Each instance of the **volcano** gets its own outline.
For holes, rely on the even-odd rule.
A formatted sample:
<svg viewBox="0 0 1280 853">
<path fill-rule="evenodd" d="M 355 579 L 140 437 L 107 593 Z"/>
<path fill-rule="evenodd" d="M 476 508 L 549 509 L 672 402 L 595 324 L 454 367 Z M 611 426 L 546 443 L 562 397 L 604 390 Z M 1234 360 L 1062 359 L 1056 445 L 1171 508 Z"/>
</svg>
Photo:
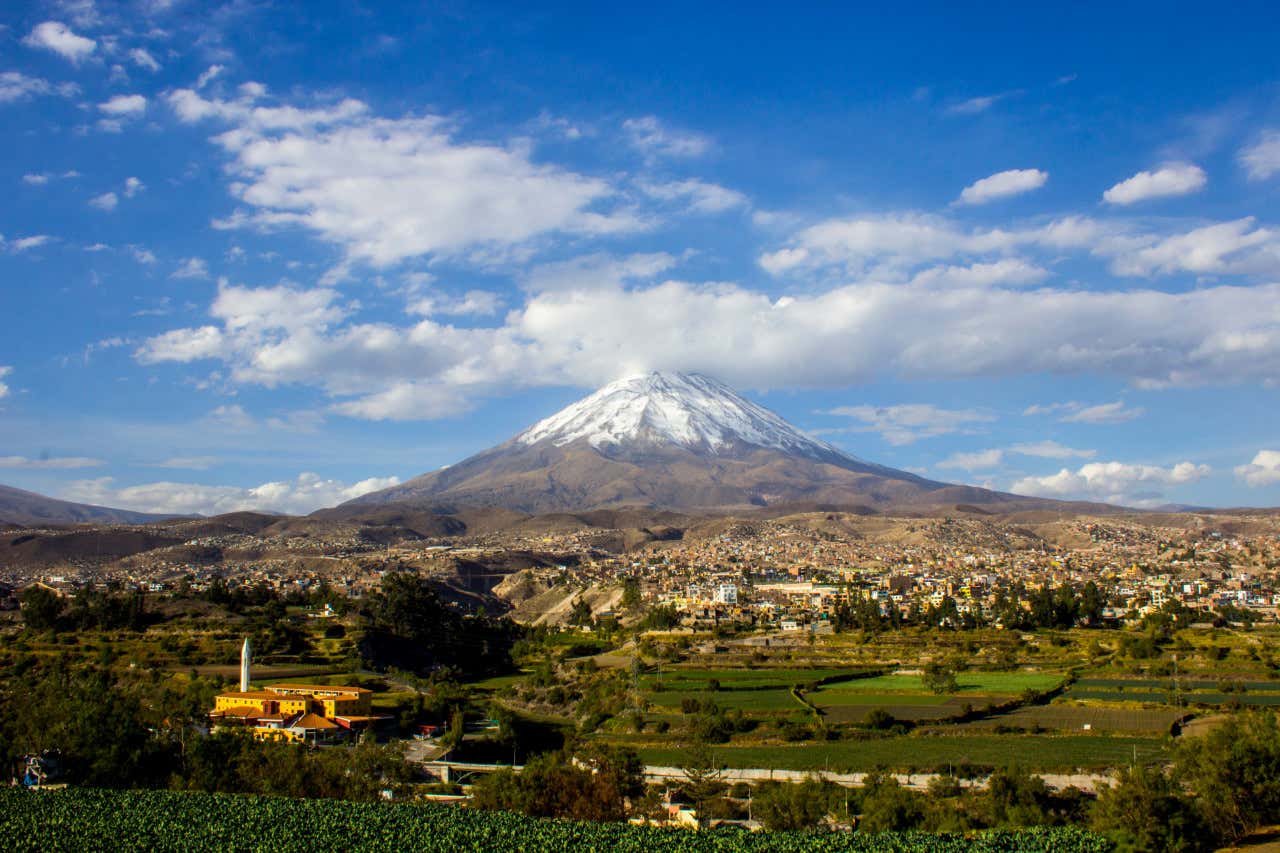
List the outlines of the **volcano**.
<svg viewBox="0 0 1280 853">
<path fill-rule="evenodd" d="M 569 512 L 630 506 L 678 510 L 727 510 L 797 504 L 878 509 L 969 504 L 1009 510 L 1045 506 L 1053 502 L 934 481 L 857 458 L 794 427 L 778 415 L 745 398 L 717 380 L 698 374 L 654 372 L 616 381 L 538 423 L 508 441 L 461 462 L 353 500 L 349 505 L 408 502 L 496 507 L 527 513 Z"/>
</svg>

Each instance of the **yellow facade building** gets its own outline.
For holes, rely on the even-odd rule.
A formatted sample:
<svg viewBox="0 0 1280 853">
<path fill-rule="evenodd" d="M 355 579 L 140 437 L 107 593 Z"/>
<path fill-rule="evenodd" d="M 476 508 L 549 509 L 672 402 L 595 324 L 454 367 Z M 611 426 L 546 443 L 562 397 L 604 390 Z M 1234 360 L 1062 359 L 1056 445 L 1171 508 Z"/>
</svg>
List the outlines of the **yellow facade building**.
<svg viewBox="0 0 1280 853">
<path fill-rule="evenodd" d="M 277 684 L 254 690 L 227 691 L 216 696 L 210 718 L 214 726 L 251 726 L 259 739 L 317 743 L 339 740 L 350 732 L 366 728 L 385 718 L 372 714 L 372 691 L 365 688 L 333 685 Z"/>
</svg>

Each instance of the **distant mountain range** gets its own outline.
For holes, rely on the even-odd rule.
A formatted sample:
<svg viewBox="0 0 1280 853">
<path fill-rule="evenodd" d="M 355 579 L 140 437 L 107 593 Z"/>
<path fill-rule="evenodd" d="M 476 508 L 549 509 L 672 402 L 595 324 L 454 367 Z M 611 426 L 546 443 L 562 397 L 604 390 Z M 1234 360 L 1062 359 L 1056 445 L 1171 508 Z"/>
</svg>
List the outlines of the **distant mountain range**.
<svg viewBox="0 0 1280 853">
<path fill-rule="evenodd" d="M 343 506 L 385 503 L 440 503 L 501 508 L 526 513 L 569 512 L 629 506 L 687 511 L 743 509 L 795 504 L 876 509 L 933 507 L 962 504 L 1000 511 L 1067 506 L 1062 503 L 929 480 L 911 473 L 867 462 L 803 433 L 776 414 L 748 400 L 714 379 L 698 374 L 655 372 L 613 382 L 504 443 L 453 465 L 358 498 Z"/>
<path fill-rule="evenodd" d="M 43 524 L 99 523 L 141 524 L 169 517 L 165 516 L 70 502 L 51 498 L 35 493 L 0 485 L 0 521 L 23 526 L 39 526 Z"/>
</svg>

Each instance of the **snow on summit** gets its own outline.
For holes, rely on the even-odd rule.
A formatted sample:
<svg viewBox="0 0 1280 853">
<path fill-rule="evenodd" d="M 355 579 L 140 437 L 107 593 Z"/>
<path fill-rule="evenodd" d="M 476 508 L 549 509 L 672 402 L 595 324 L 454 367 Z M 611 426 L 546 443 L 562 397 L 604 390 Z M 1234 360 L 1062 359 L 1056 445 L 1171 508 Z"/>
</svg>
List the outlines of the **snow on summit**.
<svg viewBox="0 0 1280 853">
<path fill-rule="evenodd" d="M 714 453 L 737 442 L 818 458 L 849 455 L 806 435 L 775 414 L 739 395 L 723 384 L 704 375 L 657 371 L 616 381 L 538 423 L 516 437 L 517 442 L 530 445 L 548 440 L 558 447 L 583 438 L 595 448 L 641 442 L 669 443 L 689 449 Z"/>
</svg>

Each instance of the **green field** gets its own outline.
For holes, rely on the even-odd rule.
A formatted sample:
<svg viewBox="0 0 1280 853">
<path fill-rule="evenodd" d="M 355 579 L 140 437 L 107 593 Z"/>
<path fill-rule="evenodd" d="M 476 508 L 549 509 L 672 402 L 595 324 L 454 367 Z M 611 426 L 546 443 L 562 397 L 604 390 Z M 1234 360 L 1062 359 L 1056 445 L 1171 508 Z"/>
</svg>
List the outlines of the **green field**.
<svg viewBox="0 0 1280 853">
<path fill-rule="evenodd" d="M 680 692 L 666 691 L 648 694 L 647 698 L 654 705 L 662 707 L 679 708 L 684 699 L 691 698 L 701 702 L 709 700 L 715 703 L 719 708 L 728 710 L 737 709 L 745 711 L 789 711 L 806 710 L 805 706 L 792 695 L 789 689 L 770 688 L 764 689 L 721 691 L 712 693 L 706 692 Z"/>
<path fill-rule="evenodd" d="M 1040 691 L 1054 689 L 1063 682 L 1064 676 L 1057 673 L 1025 672 L 965 672 L 957 675 L 958 694 L 1015 695 L 1029 689 Z M 920 675 L 890 674 L 874 677 L 840 682 L 822 687 L 817 694 L 866 693 L 931 693 Z"/>
<path fill-rule="evenodd" d="M 1016 766 L 1035 771 L 1097 770 L 1130 765 L 1136 755 L 1139 762 L 1156 762 L 1166 757 L 1165 739 L 1159 737 L 1016 735 L 957 735 L 953 736 L 904 736 L 862 741 L 844 741 L 790 745 L 729 746 L 714 748 L 715 758 L 730 767 L 866 772 L 879 768 L 927 770 L 942 770 L 959 765 Z M 687 751 L 673 748 L 643 747 L 638 750 L 646 764 L 681 766 Z"/>
<path fill-rule="evenodd" d="M 852 677 L 858 674 L 858 670 L 846 668 L 773 668 L 724 670 L 706 669 L 676 668 L 657 673 L 650 673 L 641 677 L 641 686 L 651 691 L 660 684 L 664 690 L 705 690 L 710 682 L 715 679 L 726 690 L 770 688 L 774 687 L 785 688 L 829 679 Z"/>
<path fill-rule="evenodd" d="M 217 794 L 79 789 L 35 793 L 16 789 L 0 789 L 0 836 L 14 853 L 93 850 L 154 851 L 271 851 L 275 853 L 309 853 L 316 850 L 419 851 L 426 853 L 460 853 L 464 851 L 518 851 L 522 853 L 561 853 L 570 849 L 619 853 L 927 853 L 1103 853 L 1112 847 L 1105 839 L 1068 827 L 978 833 L 973 835 L 798 833 L 687 830 L 532 818 L 521 815 L 441 806 L 254 797 Z"/>
<path fill-rule="evenodd" d="M 963 730 L 987 730 L 1002 726 L 1016 727 L 1030 730 L 1036 728 L 1063 731 L 1078 731 L 1088 724 L 1094 732 L 1135 732 L 1166 733 L 1183 712 L 1172 709 L 1135 709 L 1110 707 L 1051 704 L 1052 705 L 1022 707 L 1006 713 L 959 725 Z"/>
</svg>

